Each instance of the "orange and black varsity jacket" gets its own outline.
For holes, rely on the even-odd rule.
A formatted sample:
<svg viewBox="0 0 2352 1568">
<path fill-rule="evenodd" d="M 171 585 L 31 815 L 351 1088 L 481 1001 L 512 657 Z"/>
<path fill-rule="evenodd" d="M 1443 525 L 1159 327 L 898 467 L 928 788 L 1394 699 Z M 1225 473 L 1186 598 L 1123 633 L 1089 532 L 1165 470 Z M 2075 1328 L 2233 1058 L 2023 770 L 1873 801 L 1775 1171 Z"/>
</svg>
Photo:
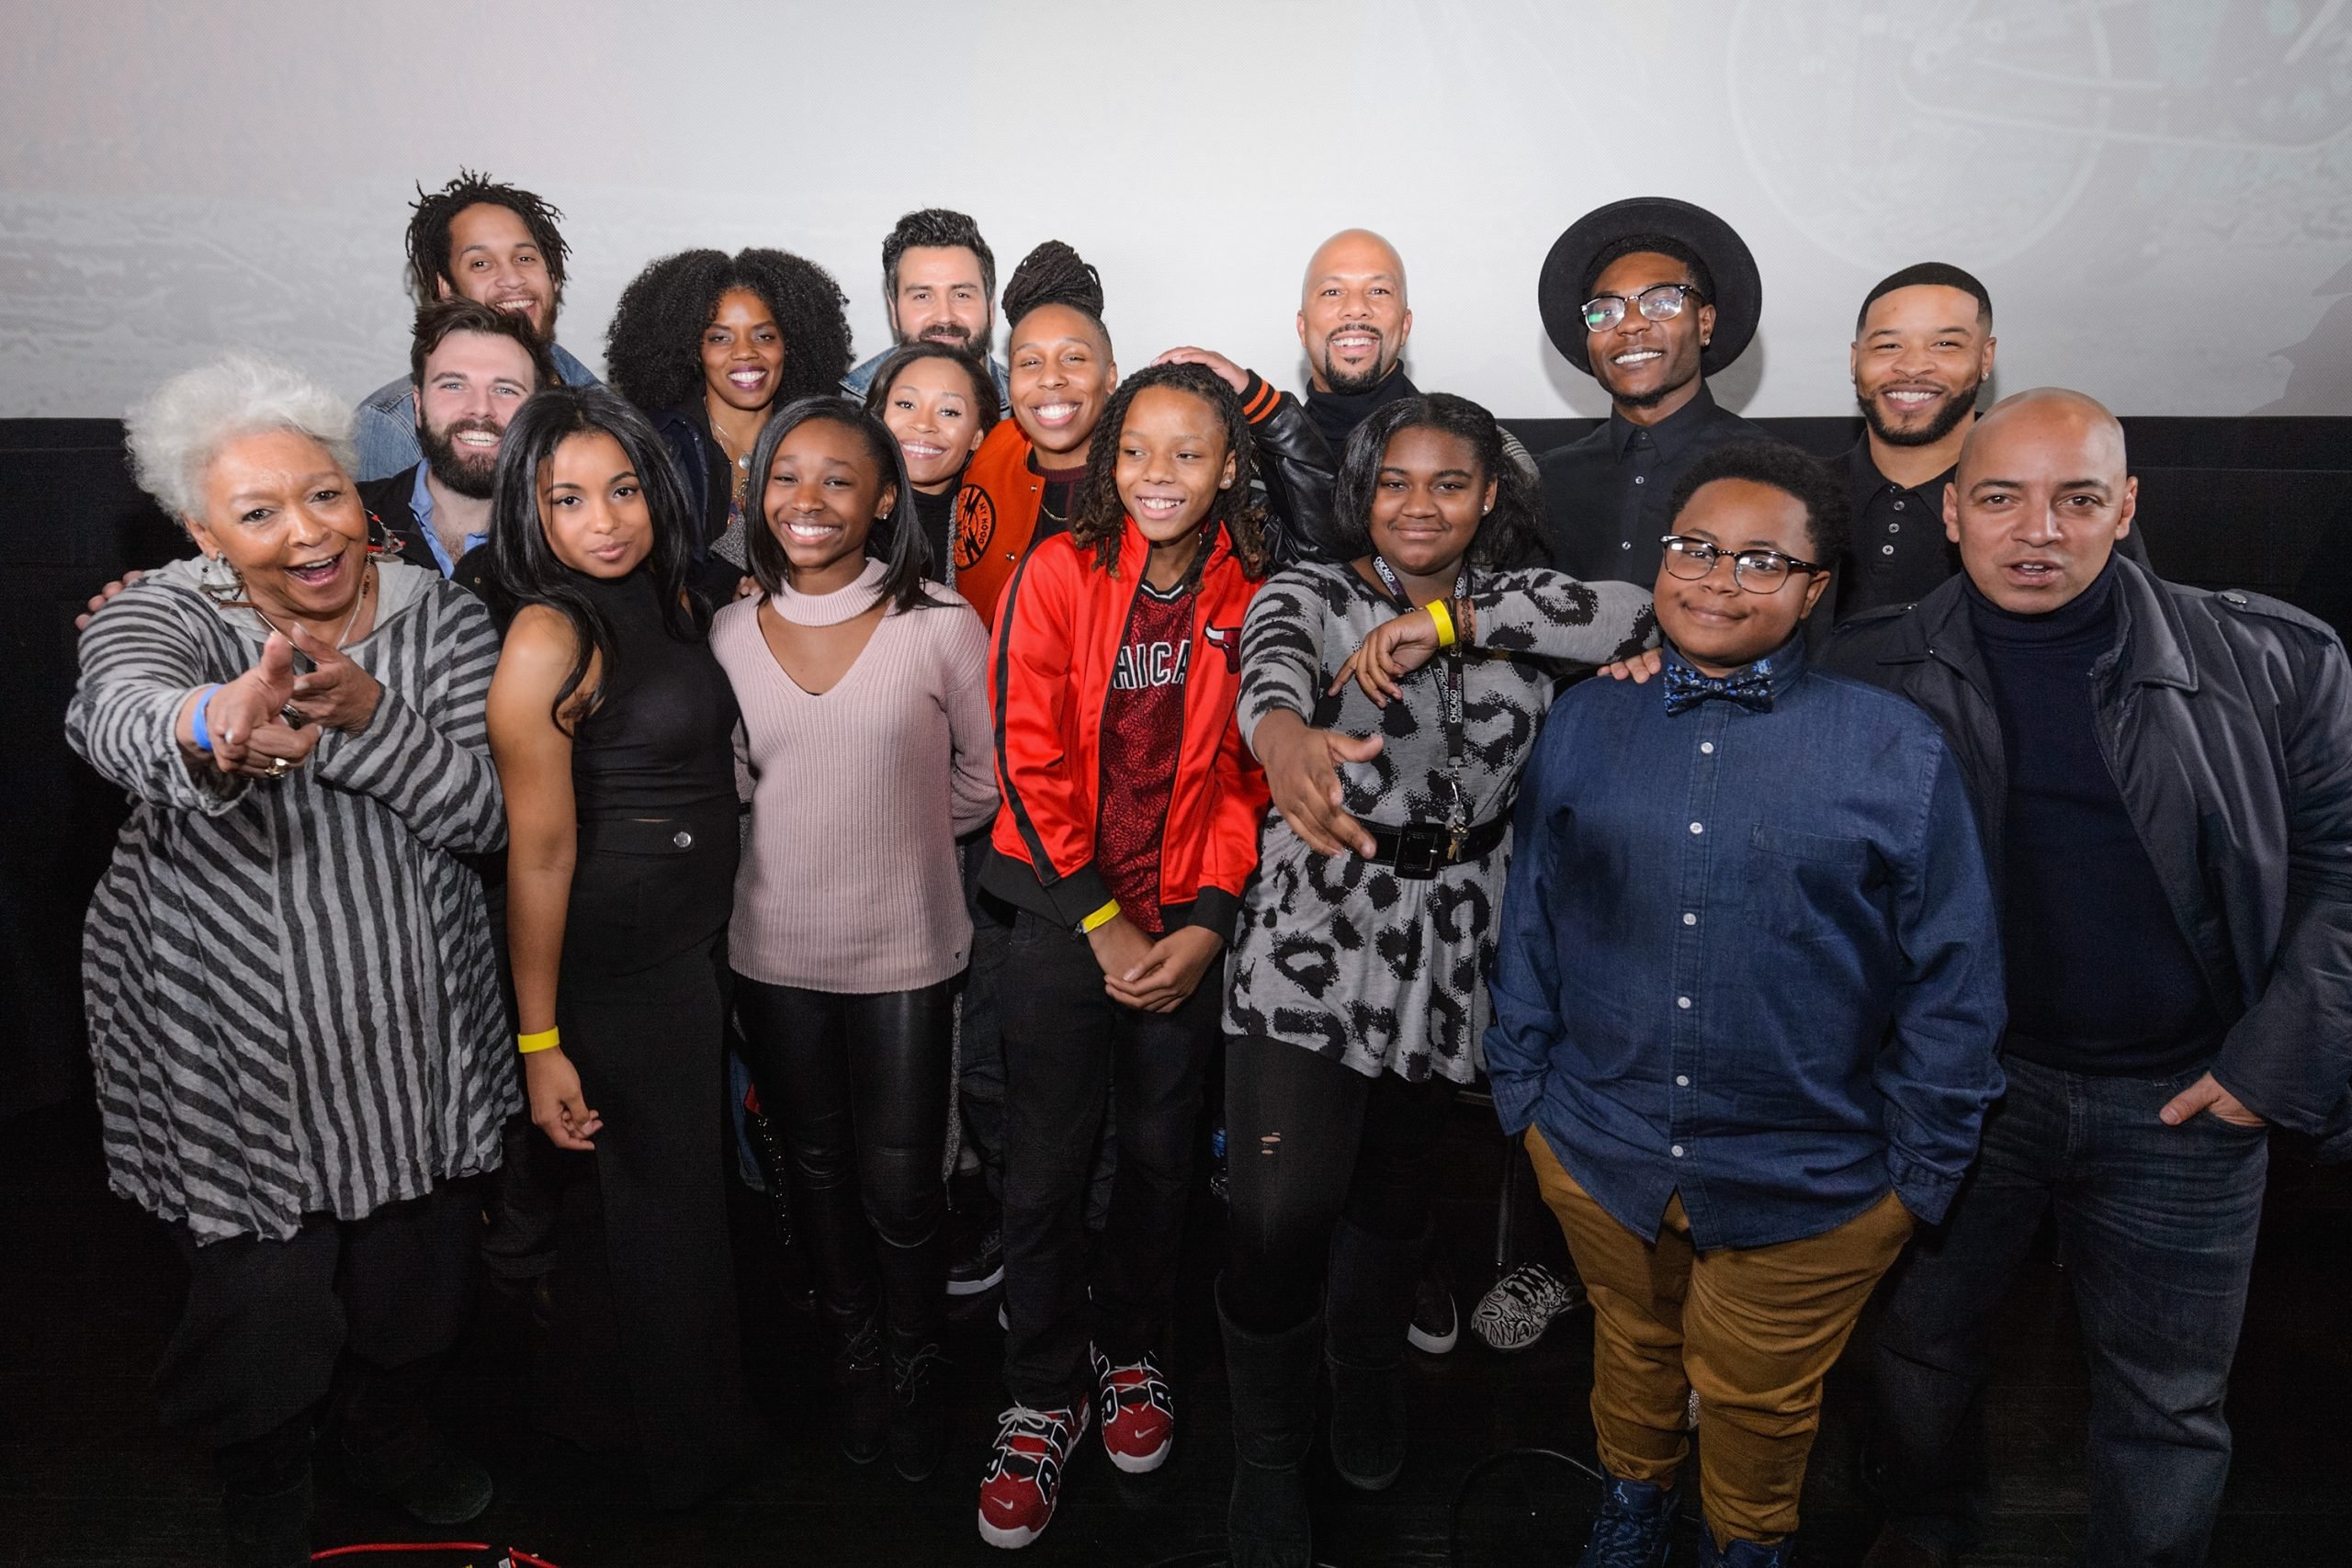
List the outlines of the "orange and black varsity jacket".
<svg viewBox="0 0 2352 1568">
<path fill-rule="evenodd" d="M 1030 466 L 1032 445 L 1010 415 L 995 425 L 966 468 L 957 499 L 955 545 L 956 589 L 992 627 L 1002 589 L 1035 540 L 1044 482 Z M 1337 477 L 1333 457 L 1299 400 L 1252 373 L 1242 397 L 1261 479 L 1266 488 L 1268 542 L 1275 567 L 1304 558 L 1342 559 L 1329 516 Z"/>
<path fill-rule="evenodd" d="M 1073 929 L 1113 898 L 1096 865 L 1096 810 L 1104 772 L 1132 761 L 1101 754 L 1102 719 L 1150 546 L 1128 519 L 1114 570 L 1105 570 L 1066 534 L 1044 539 L 1016 566 L 997 609 L 989 672 L 1001 805 L 993 828 L 982 887 L 1018 907 Z M 1193 605 L 1182 733 L 1160 852 L 1160 903 L 1166 930 L 1201 925 L 1230 942 L 1243 887 L 1256 866 L 1259 827 L 1270 798 L 1262 769 L 1242 741 L 1237 721 L 1242 618 L 1256 589 L 1220 529 L 1203 570 Z"/>
</svg>

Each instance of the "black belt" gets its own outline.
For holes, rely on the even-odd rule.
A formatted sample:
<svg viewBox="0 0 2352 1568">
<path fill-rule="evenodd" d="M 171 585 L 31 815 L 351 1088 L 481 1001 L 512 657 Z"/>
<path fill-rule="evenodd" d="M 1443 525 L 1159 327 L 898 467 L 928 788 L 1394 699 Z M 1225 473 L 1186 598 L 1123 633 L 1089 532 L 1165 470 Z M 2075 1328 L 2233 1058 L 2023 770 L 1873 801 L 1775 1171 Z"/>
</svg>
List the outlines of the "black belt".
<svg viewBox="0 0 2352 1568">
<path fill-rule="evenodd" d="M 1363 823 L 1374 844 L 1374 861 L 1392 866 L 1399 877 L 1416 880 L 1432 879 L 1442 866 L 1479 860 L 1500 843 L 1510 825 L 1508 817 L 1500 817 L 1464 830 L 1458 852 L 1451 851 L 1451 831 L 1442 824 L 1417 823 L 1399 829 Z"/>
</svg>

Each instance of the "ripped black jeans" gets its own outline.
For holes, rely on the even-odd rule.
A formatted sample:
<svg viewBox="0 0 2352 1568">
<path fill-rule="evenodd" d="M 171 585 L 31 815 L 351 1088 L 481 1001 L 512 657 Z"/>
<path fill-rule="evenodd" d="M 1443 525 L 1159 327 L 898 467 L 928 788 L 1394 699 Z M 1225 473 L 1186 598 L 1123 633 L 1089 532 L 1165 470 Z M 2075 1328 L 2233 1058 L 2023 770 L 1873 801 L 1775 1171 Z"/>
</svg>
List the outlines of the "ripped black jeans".
<svg viewBox="0 0 2352 1568">
<path fill-rule="evenodd" d="M 1229 1040 L 1227 1062 L 1226 1112 L 1231 1204 L 1224 1303 L 1239 1325 L 1261 1334 L 1282 1333 L 1320 1311 L 1331 1238 L 1340 1219 L 1374 1236 L 1407 1242 L 1419 1239 L 1428 1222 L 1431 1163 L 1457 1085 L 1438 1077 L 1415 1085 L 1389 1073 L 1370 1078 L 1297 1044 L 1251 1035 Z"/>
</svg>

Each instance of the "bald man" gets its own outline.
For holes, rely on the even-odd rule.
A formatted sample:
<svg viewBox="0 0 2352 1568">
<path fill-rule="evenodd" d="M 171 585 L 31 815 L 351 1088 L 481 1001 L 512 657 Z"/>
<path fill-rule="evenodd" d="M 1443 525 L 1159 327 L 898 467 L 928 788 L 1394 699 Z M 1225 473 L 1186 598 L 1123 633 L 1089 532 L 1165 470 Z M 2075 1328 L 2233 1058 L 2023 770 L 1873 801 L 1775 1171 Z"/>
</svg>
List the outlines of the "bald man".
<svg viewBox="0 0 2352 1568">
<path fill-rule="evenodd" d="M 1939 721 L 1967 783 L 2000 900 L 2007 976 L 2007 1093 L 1985 1118 L 1979 1160 L 1948 1217 L 1890 1274 L 1877 1357 L 1876 1453 L 1890 1516 L 1869 1568 L 1940 1568 L 1970 1547 L 1984 1510 L 1982 1443 L 1971 1414 L 1988 1371 L 1990 1323 L 2045 1213 L 2053 1213 L 2090 1361 L 2090 1568 L 2203 1563 L 2229 1463 L 2230 1433 L 2222 1413 L 2261 1210 L 2269 1125 L 2316 1136 L 2325 1156 L 2352 1152 L 2352 678 L 2335 634 L 2302 612 L 2258 595 L 2172 585 L 2117 553 L 2137 507 L 2120 425 L 2081 393 L 2043 389 L 2002 400 L 1969 431 L 1942 513 L 1963 570 L 1915 604 L 1864 613 L 1830 639 L 1831 667 L 1905 695 Z"/>
<path fill-rule="evenodd" d="M 1400 365 L 1413 326 L 1404 260 L 1388 241 L 1368 229 L 1346 229 L 1326 240 L 1310 257 L 1303 278 L 1296 328 L 1309 371 L 1306 410 L 1336 457 L 1343 454 L 1349 437 L 1368 414 L 1385 404 L 1419 393 Z M 1504 431 L 1505 449 L 1532 476 L 1535 461 L 1509 430 Z"/>
</svg>

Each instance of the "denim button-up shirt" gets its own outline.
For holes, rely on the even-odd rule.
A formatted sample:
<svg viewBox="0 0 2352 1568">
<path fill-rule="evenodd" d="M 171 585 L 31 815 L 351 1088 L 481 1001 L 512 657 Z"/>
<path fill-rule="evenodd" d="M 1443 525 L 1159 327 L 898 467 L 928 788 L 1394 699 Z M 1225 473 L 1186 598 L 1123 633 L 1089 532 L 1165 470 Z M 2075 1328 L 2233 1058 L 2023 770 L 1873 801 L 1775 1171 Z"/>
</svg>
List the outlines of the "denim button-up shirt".
<svg viewBox="0 0 2352 1568">
<path fill-rule="evenodd" d="M 357 471 L 353 477 L 362 482 L 399 473 L 421 462 L 424 457 L 416 440 L 416 413 L 411 379 L 404 375 L 368 394 L 356 408 L 353 434 L 356 451 Z M 567 385 L 579 386 L 598 384 L 594 372 L 557 344 L 548 347 L 559 375 Z"/>
<path fill-rule="evenodd" d="M 1555 704 L 1522 781 L 1486 1049 L 1498 1114 L 1512 1133 L 1535 1123 L 1573 1178 L 1613 1217 L 1645 1238 L 1657 1234 L 1670 1196 L 1680 1193 L 1699 1248 L 1755 1247 L 1821 1234 L 1870 1208 L 1892 1188 L 1922 1221 L 1939 1221 L 1974 1153 L 1982 1113 L 2004 1083 L 1995 1055 L 2006 1016 L 1995 902 L 1962 780 L 1933 720 L 1878 690 L 1805 669 L 1799 638 L 1768 661 L 1775 702 L 1768 713 L 1713 699 L 1669 717 L 1660 686 L 1590 679 Z"/>
</svg>

